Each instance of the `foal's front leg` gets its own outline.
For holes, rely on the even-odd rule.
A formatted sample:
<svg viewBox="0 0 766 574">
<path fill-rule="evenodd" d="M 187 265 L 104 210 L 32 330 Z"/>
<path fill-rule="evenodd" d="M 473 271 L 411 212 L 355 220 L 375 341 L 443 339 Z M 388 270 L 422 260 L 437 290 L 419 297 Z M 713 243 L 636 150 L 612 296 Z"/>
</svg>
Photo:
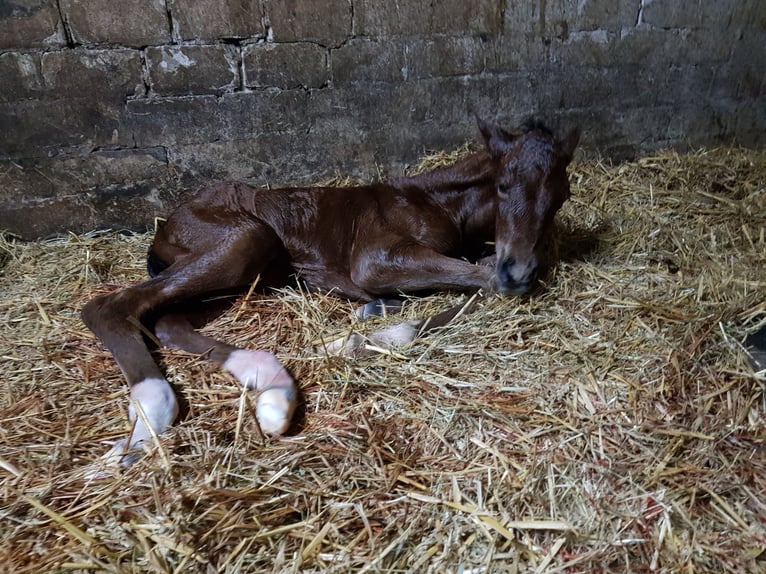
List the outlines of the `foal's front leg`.
<svg viewBox="0 0 766 574">
<path fill-rule="evenodd" d="M 169 313 L 159 318 L 155 326 L 155 333 L 164 346 L 181 349 L 187 352 L 202 356 L 228 370 L 248 389 L 259 391 L 256 401 L 256 414 L 261 430 L 267 434 L 276 435 L 283 434 L 290 426 L 297 401 L 297 392 L 294 380 L 274 354 L 264 351 L 242 349 L 217 340 L 198 332 L 184 314 L 176 313 Z"/>
<path fill-rule="evenodd" d="M 476 264 L 443 255 L 429 248 L 418 245 L 410 245 L 393 249 L 379 249 L 358 254 L 355 259 L 352 274 L 353 281 L 366 291 L 383 295 L 398 292 L 414 292 L 426 290 L 454 290 L 469 291 L 481 289 L 495 290 L 494 267 Z"/>
</svg>

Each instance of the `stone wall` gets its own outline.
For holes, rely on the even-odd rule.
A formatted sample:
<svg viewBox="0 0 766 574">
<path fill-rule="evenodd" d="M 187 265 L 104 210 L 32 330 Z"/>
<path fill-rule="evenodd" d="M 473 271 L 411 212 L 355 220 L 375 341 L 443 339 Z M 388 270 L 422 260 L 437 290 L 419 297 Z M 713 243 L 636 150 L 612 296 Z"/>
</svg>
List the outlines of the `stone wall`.
<svg viewBox="0 0 766 574">
<path fill-rule="evenodd" d="M 170 208 L 190 189 L 212 179 L 241 179 L 269 185 L 316 181 L 339 172 L 367 178 L 399 172 L 425 150 L 455 146 L 476 136 L 474 113 L 512 125 L 533 114 L 562 129 L 580 124 L 585 148 L 619 158 L 665 146 L 709 146 L 731 141 L 762 146 L 766 129 L 766 4 L 759 0 L 718 0 L 714 2 L 680 2 L 676 0 L 431 0 L 119 0 L 0 0 L 0 228 L 26 238 L 98 228 L 142 229 Z"/>
</svg>

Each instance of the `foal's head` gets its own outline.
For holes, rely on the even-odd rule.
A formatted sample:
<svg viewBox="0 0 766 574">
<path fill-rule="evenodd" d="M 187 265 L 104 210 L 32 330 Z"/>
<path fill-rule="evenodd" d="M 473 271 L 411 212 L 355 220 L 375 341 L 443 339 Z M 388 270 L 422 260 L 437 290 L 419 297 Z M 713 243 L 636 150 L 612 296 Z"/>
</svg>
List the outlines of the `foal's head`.
<svg viewBox="0 0 766 574">
<path fill-rule="evenodd" d="M 508 132 L 498 127 L 480 122 L 480 129 L 491 157 L 497 164 L 496 186 L 497 204 L 495 228 L 496 268 L 496 281 L 499 292 L 515 295 L 528 292 L 543 274 L 547 265 L 547 250 L 555 214 L 571 194 L 566 170 L 579 139 L 579 130 L 575 129 L 560 141 L 546 127 L 536 123 L 527 123 L 517 132 Z"/>
</svg>

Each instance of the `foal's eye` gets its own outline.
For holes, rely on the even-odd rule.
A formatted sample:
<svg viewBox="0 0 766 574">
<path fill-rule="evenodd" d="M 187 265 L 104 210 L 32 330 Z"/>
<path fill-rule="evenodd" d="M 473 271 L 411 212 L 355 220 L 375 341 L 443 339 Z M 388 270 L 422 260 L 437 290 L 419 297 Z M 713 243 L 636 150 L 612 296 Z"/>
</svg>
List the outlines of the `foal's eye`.
<svg viewBox="0 0 766 574">
<path fill-rule="evenodd" d="M 510 195 L 509 190 L 498 187 L 497 192 L 498 198 L 502 200 L 506 200 L 509 199 Z"/>
</svg>

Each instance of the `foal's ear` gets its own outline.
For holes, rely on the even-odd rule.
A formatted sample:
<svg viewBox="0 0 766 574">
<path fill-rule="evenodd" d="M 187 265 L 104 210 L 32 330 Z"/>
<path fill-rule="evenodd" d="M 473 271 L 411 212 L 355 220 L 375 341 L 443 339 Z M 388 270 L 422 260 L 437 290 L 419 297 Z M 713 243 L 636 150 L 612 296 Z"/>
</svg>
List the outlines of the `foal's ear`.
<svg viewBox="0 0 766 574">
<path fill-rule="evenodd" d="M 570 163 L 573 157 L 576 146 L 578 145 L 581 133 L 579 127 L 576 127 L 567 134 L 559 143 L 559 153 L 568 165 Z"/>
<path fill-rule="evenodd" d="M 505 154 L 510 149 L 513 138 L 510 134 L 498 126 L 489 123 L 477 116 L 477 121 L 479 129 L 485 141 L 486 146 L 488 150 L 493 157 L 499 157 Z"/>
</svg>

